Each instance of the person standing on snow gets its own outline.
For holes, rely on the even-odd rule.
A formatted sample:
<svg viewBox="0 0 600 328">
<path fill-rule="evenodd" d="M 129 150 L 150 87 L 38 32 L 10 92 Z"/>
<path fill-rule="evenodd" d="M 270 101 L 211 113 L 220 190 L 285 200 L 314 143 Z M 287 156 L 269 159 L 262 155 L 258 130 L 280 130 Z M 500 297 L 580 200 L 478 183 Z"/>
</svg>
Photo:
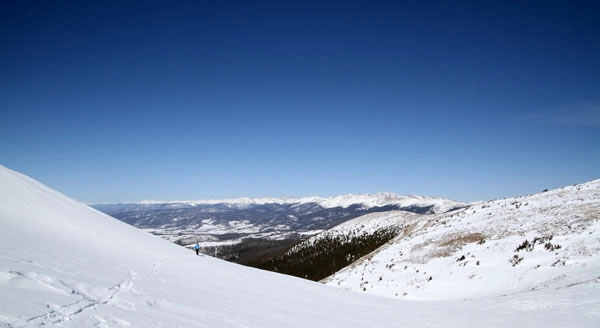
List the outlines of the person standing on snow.
<svg viewBox="0 0 600 328">
<path fill-rule="evenodd" d="M 198 243 L 196 243 L 194 249 L 195 247 L 196 255 L 199 255 L 199 251 L 200 247 Z"/>
</svg>

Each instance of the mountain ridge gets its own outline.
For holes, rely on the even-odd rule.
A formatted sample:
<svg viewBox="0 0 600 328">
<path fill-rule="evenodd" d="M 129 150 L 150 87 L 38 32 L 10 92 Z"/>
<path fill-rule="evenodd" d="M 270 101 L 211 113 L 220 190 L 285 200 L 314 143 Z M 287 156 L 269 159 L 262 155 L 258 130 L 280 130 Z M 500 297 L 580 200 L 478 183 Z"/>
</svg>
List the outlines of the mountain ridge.
<svg viewBox="0 0 600 328">
<path fill-rule="evenodd" d="M 176 201 L 164 203 L 160 201 L 139 203 L 95 205 L 93 207 L 120 220 L 181 245 L 193 245 L 199 241 L 201 247 L 211 247 L 211 254 L 217 253 L 223 258 L 244 263 L 239 253 L 249 254 L 263 247 L 281 249 L 282 243 L 272 244 L 273 240 L 284 241 L 283 244 L 288 244 L 327 229 L 347 220 L 369 213 L 393 210 L 404 210 L 417 213 L 436 213 L 466 206 L 466 204 L 432 197 L 416 196 L 400 196 L 390 193 L 347 195 L 328 198 L 267 198 L 255 199 L 247 198 L 231 200 L 204 201 Z M 257 245 L 253 240 L 262 241 Z M 229 247 L 241 243 L 245 245 Z"/>
<path fill-rule="evenodd" d="M 227 199 L 197 200 L 145 200 L 137 202 L 128 202 L 112 203 L 108 202 L 100 203 L 89 203 L 90 206 L 103 205 L 185 205 L 189 206 L 225 204 L 235 206 L 254 205 L 277 204 L 300 204 L 315 203 L 325 208 L 341 207 L 346 208 L 352 205 L 362 205 L 366 208 L 381 206 L 392 205 L 404 206 L 419 205 L 424 203 L 436 205 L 440 209 L 437 211 L 444 211 L 454 207 L 469 204 L 469 202 L 463 202 L 437 197 L 417 195 L 400 195 L 390 192 L 381 192 L 373 194 L 368 193 L 362 194 L 345 194 L 328 197 L 315 196 L 303 197 L 246 197 Z"/>
</svg>

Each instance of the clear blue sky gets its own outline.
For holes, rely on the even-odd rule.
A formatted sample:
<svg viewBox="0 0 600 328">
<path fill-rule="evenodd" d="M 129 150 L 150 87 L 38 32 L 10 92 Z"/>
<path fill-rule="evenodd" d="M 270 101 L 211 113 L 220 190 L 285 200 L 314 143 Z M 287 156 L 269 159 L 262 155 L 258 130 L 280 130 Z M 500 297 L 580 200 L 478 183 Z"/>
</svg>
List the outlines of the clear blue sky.
<svg viewBox="0 0 600 328">
<path fill-rule="evenodd" d="M 330 195 L 387 191 L 435 196 L 467 201 L 515 196 L 600 178 L 600 6 L 597 1 L 445 1 L 441 2 L 347 1 L 343 2 L 307 1 L 234 2 L 226 1 L 4 1 L 0 13 L 0 164 L 35 178 L 79 200 L 87 202 L 232 198 L 237 197 Z"/>
</svg>

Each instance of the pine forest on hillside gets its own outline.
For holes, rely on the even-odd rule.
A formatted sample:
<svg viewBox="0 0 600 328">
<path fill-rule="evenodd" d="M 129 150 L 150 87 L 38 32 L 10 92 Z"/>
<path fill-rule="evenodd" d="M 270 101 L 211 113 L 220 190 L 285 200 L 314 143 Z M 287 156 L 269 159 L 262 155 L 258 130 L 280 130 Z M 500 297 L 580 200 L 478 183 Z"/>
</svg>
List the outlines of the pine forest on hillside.
<svg viewBox="0 0 600 328">
<path fill-rule="evenodd" d="M 260 260 L 247 264 L 255 267 L 316 281 L 323 279 L 329 276 L 375 250 L 396 236 L 402 229 L 398 227 L 385 227 L 370 233 L 364 232 L 350 231 L 345 234 L 336 234 L 324 233 L 320 238 L 313 242 L 304 242 L 292 248 L 280 256 Z"/>
</svg>

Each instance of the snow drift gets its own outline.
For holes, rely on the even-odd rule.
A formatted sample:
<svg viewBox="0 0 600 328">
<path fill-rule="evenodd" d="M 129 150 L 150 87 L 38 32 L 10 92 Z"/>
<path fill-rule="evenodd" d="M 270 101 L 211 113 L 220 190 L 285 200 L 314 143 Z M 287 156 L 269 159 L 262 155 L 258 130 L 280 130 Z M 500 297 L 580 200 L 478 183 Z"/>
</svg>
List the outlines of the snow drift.
<svg viewBox="0 0 600 328">
<path fill-rule="evenodd" d="M 486 202 L 445 214 L 418 216 L 411 220 L 404 217 L 396 218 L 398 223 L 407 227 L 402 234 L 367 258 L 327 279 L 328 283 L 350 290 L 397 298 L 425 300 L 449 300 L 498 296 L 545 289 L 562 289 L 577 286 L 593 289 L 600 283 L 600 179 L 591 182 L 526 196 Z M 375 213 L 368 222 L 354 220 L 368 227 L 382 222 L 371 219 L 382 215 Z"/>
<path fill-rule="evenodd" d="M 25 327 L 47 325 L 82 327 L 144 326 L 223 327 L 461 327 L 566 326 L 596 326 L 598 322 L 598 285 L 589 285 L 549 292 L 539 292 L 473 301 L 435 302 L 409 302 L 358 294 L 303 280 L 244 267 L 203 256 L 198 257 L 192 252 L 129 226 L 77 202 L 25 176 L 0 166 L 0 327 Z"/>
</svg>

